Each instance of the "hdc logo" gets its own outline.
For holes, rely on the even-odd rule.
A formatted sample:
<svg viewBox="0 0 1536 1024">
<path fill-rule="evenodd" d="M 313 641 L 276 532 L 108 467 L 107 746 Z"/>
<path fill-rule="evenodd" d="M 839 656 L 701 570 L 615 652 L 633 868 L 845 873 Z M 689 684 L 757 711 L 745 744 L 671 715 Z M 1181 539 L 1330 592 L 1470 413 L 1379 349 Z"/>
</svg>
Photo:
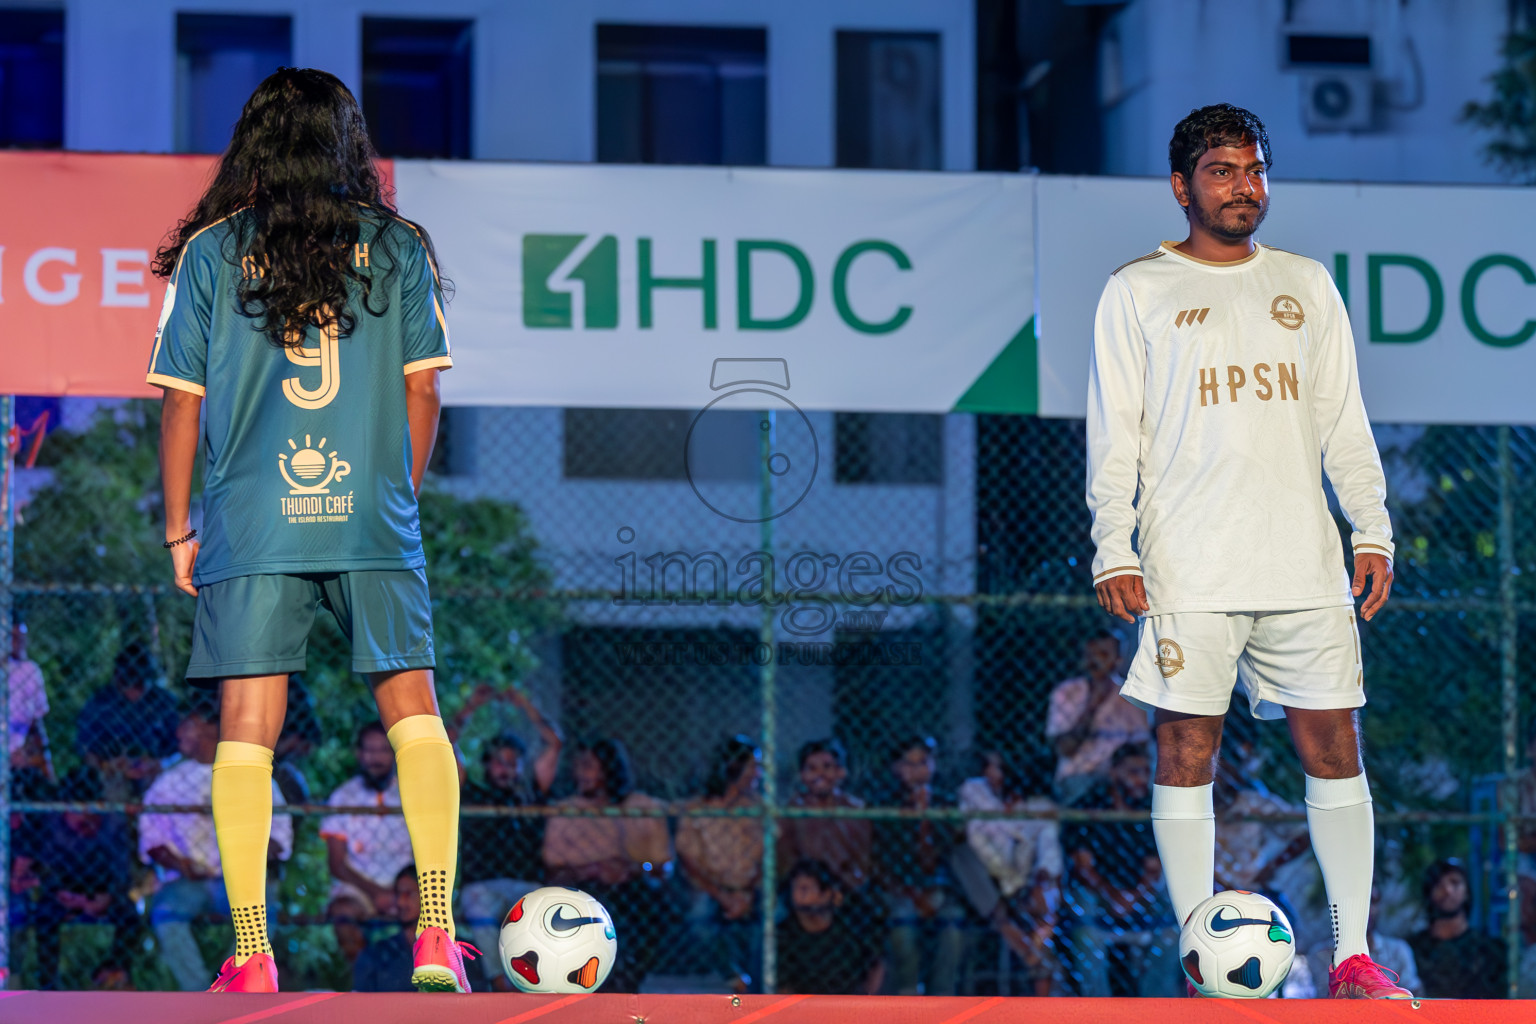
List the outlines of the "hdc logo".
<svg viewBox="0 0 1536 1024">
<path fill-rule="evenodd" d="M 522 246 L 523 320 L 525 327 L 544 329 L 616 329 L 620 326 L 619 240 L 615 235 L 526 234 Z M 805 320 L 816 302 L 817 276 L 810 259 L 802 248 L 785 241 L 764 239 L 735 240 L 736 329 L 744 331 L 790 330 Z M 849 293 L 849 276 L 861 258 L 881 257 L 898 272 L 912 271 L 912 262 L 903 250 L 889 241 L 870 239 L 850 243 L 836 259 L 830 277 L 831 298 L 838 317 L 855 332 L 877 335 L 895 332 L 908 322 L 914 309 L 902 303 L 880 311 L 868 297 L 856 311 Z M 640 329 L 654 328 L 654 294 L 661 289 L 696 290 L 700 295 L 703 330 L 714 330 L 719 327 L 718 240 L 703 238 L 694 276 L 662 276 L 654 266 L 652 238 L 635 239 L 637 295 L 636 321 Z M 769 312 L 754 304 L 754 268 L 770 259 L 787 261 L 796 281 L 795 302 Z"/>
</svg>

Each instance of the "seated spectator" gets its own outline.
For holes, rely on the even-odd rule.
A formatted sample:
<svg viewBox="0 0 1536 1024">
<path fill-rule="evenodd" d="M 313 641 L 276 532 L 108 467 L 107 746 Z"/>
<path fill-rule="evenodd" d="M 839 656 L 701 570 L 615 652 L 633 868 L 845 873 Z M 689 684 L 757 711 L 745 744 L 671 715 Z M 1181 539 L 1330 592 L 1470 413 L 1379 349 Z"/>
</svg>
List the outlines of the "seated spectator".
<svg viewBox="0 0 1536 1024">
<path fill-rule="evenodd" d="M 132 884 L 131 847 L 127 823 L 122 815 L 67 811 L 46 816 L 30 850 L 39 880 L 38 898 L 32 909 L 31 920 L 35 926 L 40 988 L 58 988 L 61 927 L 67 923 L 104 925 L 112 930 L 114 954 L 121 954 L 138 926 L 137 911 L 126 895 Z M 57 795 L 61 801 L 92 802 L 101 800 L 100 781 L 89 768 L 83 765 L 70 773 Z"/>
<path fill-rule="evenodd" d="M 872 824 L 868 819 L 825 817 L 790 817 L 780 818 L 777 854 L 780 870 L 786 871 L 800 860 L 816 860 L 826 865 L 837 879 L 848 916 L 861 919 L 880 916 L 868 904 L 867 888 L 872 874 Z M 840 741 L 831 738 L 804 743 L 799 752 L 799 789 L 788 803 L 789 807 L 828 809 L 864 807 L 864 802 L 841 789 L 848 775 L 846 753 Z"/>
<path fill-rule="evenodd" d="M 1063 843 L 1068 865 L 1063 914 L 1069 918 L 1068 937 L 1079 995 L 1099 998 L 1114 995 L 1172 997 L 1178 995 L 1181 970 L 1177 962 L 1178 930 L 1164 890 L 1161 867 L 1149 821 L 1079 822 L 1063 828 Z M 1151 804 L 1151 761 L 1146 746 L 1125 743 L 1111 755 L 1109 778 L 1090 789 L 1076 806 L 1086 810 L 1149 811 Z M 1112 990 L 1112 977 L 1122 991 Z"/>
<path fill-rule="evenodd" d="M 308 804 L 311 800 L 311 790 L 304 772 L 304 763 L 323 739 L 313 705 L 300 673 L 293 673 L 289 676 L 285 720 L 274 750 L 273 777 L 288 804 Z"/>
<path fill-rule="evenodd" d="M 155 865 L 159 884 L 150 904 L 150 923 L 159 942 L 161 956 L 182 991 L 204 991 L 217 970 L 204 962 L 191 928 L 193 920 L 207 914 L 228 915 L 229 907 L 221 870 L 221 861 L 211 813 L 147 812 L 140 819 L 139 854 L 144 863 Z M 209 706 L 195 705 L 184 714 L 176 732 L 181 759 L 158 776 L 145 795 L 146 805 L 211 806 L 212 768 L 218 741 L 217 715 Z M 291 818 L 284 814 L 273 816 L 268 856 L 269 862 L 284 861 L 291 857 L 293 835 Z M 275 781 L 272 785 L 274 807 L 284 804 Z M 268 904 L 276 900 L 276 885 L 268 882 Z M 275 918 L 275 907 L 269 907 L 269 915 Z"/>
<path fill-rule="evenodd" d="M 325 816 L 320 823 L 320 834 L 327 846 L 327 864 L 332 878 L 331 900 L 343 895 L 354 896 L 363 906 L 368 919 L 393 915 L 394 879 L 413 858 L 409 835 L 402 814 L 355 814 L 343 812 Z M 336 788 L 326 802 L 335 808 L 401 807 L 393 747 L 381 722 L 372 721 L 358 729 L 353 752 L 360 772 Z"/>
<path fill-rule="evenodd" d="M 514 902 L 542 884 L 544 821 L 542 817 L 497 816 L 493 817 L 466 815 L 461 819 L 461 854 L 458 871 L 462 907 L 475 944 L 483 950 L 496 950 L 501 922 Z M 509 695 L 539 731 L 544 745 L 534 763 L 531 783 L 525 770 L 527 752 L 524 742 L 516 733 L 504 732 L 487 741 L 482 753 L 483 781 L 466 784 L 461 791 L 461 806 L 530 807 L 546 804 L 557 770 L 562 741 L 557 729 L 538 712 L 527 695 L 515 690 Z M 486 956 L 481 961 L 489 983 L 499 990 L 510 990 L 510 984 L 496 957 Z"/>
<path fill-rule="evenodd" d="M 761 951 L 761 922 L 758 891 L 762 876 L 763 830 L 759 816 L 692 816 L 687 812 L 702 808 L 749 810 L 760 806 L 761 751 L 747 736 L 736 735 L 723 742 L 716 751 L 702 797 L 689 802 L 677 827 L 676 848 L 683 874 L 694 890 L 688 921 L 697 945 L 708 950 L 713 965 L 723 974 L 732 990 L 741 993 L 755 990 Z"/>
<path fill-rule="evenodd" d="M 416 927 L 420 909 L 420 896 L 415 866 L 411 864 L 400 870 L 393 886 L 394 916 L 401 926 L 396 931 L 367 945 L 354 962 L 352 972 L 354 992 L 413 992 L 416 988 L 410 983 L 414 962 L 413 954 Z M 497 957 L 486 957 L 494 962 Z"/>
<path fill-rule="evenodd" d="M 669 911 L 661 887 L 671 868 L 670 840 L 665 817 L 563 816 L 550 817 L 546 825 L 543 856 L 549 884 L 578 886 L 600 900 L 611 912 L 618 933 L 629 938 L 620 942 L 617 959 L 604 991 L 635 992 L 657 958 L 665 930 L 670 926 Z M 577 746 L 573 768 L 577 792 L 554 806 L 598 811 L 612 807 L 641 810 L 662 810 L 663 802 L 635 790 L 628 753 L 617 739 L 601 739 Z"/>
<path fill-rule="evenodd" d="M 110 959 L 101 963 L 92 971 L 91 982 L 94 991 L 137 991 L 130 969 L 124 961 Z"/>
<path fill-rule="evenodd" d="M 27 656 L 27 625 L 19 614 L 14 615 L 8 669 L 9 703 L 9 753 L 13 769 L 39 768 L 50 783 L 55 780 L 45 720 L 49 707 L 41 668 Z M 23 751 L 29 740 L 36 745 L 35 751 Z"/>
<path fill-rule="evenodd" d="M 1471 899 L 1469 881 L 1464 867 L 1453 858 L 1434 862 L 1426 871 L 1421 890 L 1428 926 L 1408 939 L 1423 986 L 1415 993 L 1430 998 L 1465 999 L 1496 999 L 1506 997 L 1507 946 L 1502 938 L 1473 931 L 1469 922 Z"/>
<path fill-rule="evenodd" d="M 881 988 L 884 973 L 880 937 L 861 925 L 850 923 L 843 909 L 843 894 L 836 874 L 824 863 L 802 859 L 791 866 L 786 880 L 789 914 L 776 926 L 777 992 L 784 994 L 874 994 Z"/>
<path fill-rule="evenodd" d="M 1517 788 L 1517 802 L 1520 815 L 1529 818 L 1536 817 L 1536 718 L 1529 725 L 1526 752 L 1526 769 L 1515 777 L 1514 784 Z M 1517 871 L 1520 878 L 1529 881 L 1529 885 L 1536 886 L 1536 821 L 1524 821 L 1519 826 L 1517 841 Z"/>
<path fill-rule="evenodd" d="M 1120 640 L 1107 631 L 1098 631 L 1085 641 L 1083 649 L 1084 674 L 1058 683 L 1050 693 L 1046 735 L 1053 743 L 1058 757 L 1055 786 L 1057 798 L 1064 805 L 1075 805 L 1084 793 L 1108 776 L 1111 755 L 1124 744 L 1150 742 L 1147 713 L 1119 696 L 1123 679 L 1117 672 L 1121 659 Z"/>
<path fill-rule="evenodd" d="M 1520 911 L 1520 934 L 1522 950 L 1518 968 L 1518 998 L 1525 1000 L 1536 999 L 1536 880 L 1521 878 L 1519 905 Z"/>
<path fill-rule="evenodd" d="M 368 909 L 358 897 L 347 893 L 330 899 L 326 911 L 326 921 L 330 924 L 337 947 L 343 958 L 349 976 L 358 958 L 369 943 L 368 933 L 365 927 L 372 917 Z"/>
<path fill-rule="evenodd" d="M 1058 826 L 1054 821 L 1031 818 L 977 818 L 966 823 L 966 843 L 953 860 L 958 879 L 978 912 L 988 921 L 1027 968 L 1033 992 L 1038 996 L 1049 996 L 1057 967 L 1053 940 L 1062 871 L 1062 856 Z M 1036 814 L 1052 812 L 1057 808 L 1048 795 L 1025 796 L 1023 782 L 1009 768 L 1002 752 L 990 749 L 979 756 L 980 774 L 963 783 L 959 791 L 959 806 L 963 811 L 1014 811 Z"/>
<path fill-rule="evenodd" d="M 115 657 L 110 683 L 87 699 L 77 718 L 76 745 L 85 758 L 101 775 L 106 799 L 116 801 L 136 799 L 158 772 L 161 760 L 174 755 L 178 748 L 177 732 L 179 717 L 176 700 L 160 683 L 162 676 L 157 659 L 148 647 L 133 641 L 122 648 Z"/>
<path fill-rule="evenodd" d="M 885 898 L 891 957 L 892 983 L 897 995 L 955 995 L 964 942 L 965 910 L 954 887 L 948 861 L 959 837 L 951 821 L 921 817 L 913 819 L 881 819 L 874 826 L 877 879 Z M 880 804 L 916 812 L 953 805 L 946 795 L 935 793 L 936 743 L 932 737 L 914 736 L 900 743 L 892 752 L 890 767 L 893 783 Z"/>
</svg>

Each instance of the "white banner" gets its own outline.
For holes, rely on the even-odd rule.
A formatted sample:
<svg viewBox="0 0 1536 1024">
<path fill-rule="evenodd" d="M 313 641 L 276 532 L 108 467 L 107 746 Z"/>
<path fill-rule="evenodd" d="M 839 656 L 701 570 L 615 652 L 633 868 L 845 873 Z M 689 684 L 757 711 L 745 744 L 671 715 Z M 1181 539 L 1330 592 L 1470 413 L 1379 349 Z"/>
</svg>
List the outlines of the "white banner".
<svg viewBox="0 0 1536 1024">
<path fill-rule="evenodd" d="M 1412 423 L 1536 423 L 1530 383 L 1536 376 L 1536 193 L 1529 189 L 1285 183 L 1275 181 L 1271 208 L 1258 240 L 1319 260 L 1332 272 L 1350 308 L 1366 407 L 1374 421 Z M 1166 181 L 1095 178 L 1040 178 L 1039 183 L 1039 413 L 1050 416 L 1080 417 L 1085 414 L 1088 354 L 1096 305 L 1109 274 L 1122 263 L 1153 250 L 1163 239 L 1181 240 L 1188 231 Z"/>
<path fill-rule="evenodd" d="M 535 165 L 399 161 L 395 167 L 401 209 L 429 229 L 457 294 L 447 310 L 456 368 L 442 378 L 445 402 L 461 404 L 699 408 L 732 379 L 734 359 L 769 360 L 787 372 L 750 377 L 783 389 L 800 408 L 875 411 L 946 412 L 959 408 L 1033 412 L 1033 267 L 1032 180 L 1018 176 L 757 169 Z"/>
</svg>

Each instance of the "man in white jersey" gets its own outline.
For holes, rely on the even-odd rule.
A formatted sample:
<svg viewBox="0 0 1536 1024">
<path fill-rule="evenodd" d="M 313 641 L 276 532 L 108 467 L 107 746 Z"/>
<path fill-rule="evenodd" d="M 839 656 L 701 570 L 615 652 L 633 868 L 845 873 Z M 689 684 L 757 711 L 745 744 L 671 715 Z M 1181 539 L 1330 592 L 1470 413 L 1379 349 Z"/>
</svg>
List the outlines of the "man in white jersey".
<svg viewBox="0 0 1536 1024">
<path fill-rule="evenodd" d="M 1362 761 L 1357 708 L 1365 703 L 1353 599 L 1367 594 L 1359 614 L 1369 621 L 1385 603 L 1391 586 L 1393 546 L 1379 459 L 1358 386 L 1351 328 L 1340 295 L 1320 263 L 1252 241 L 1268 210 L 1269 141 L 1263 124 L 1247 110 L 1224 104 L 1197 109 L 1177 125 L 1170 146 L 1171 185 L 1188 219 L 1189 234 L 1113 272 L 1098 307 L 1089 382 L 1087 499 L 1093 518 L 1095 588 L 1102 607 L 1129 622 L 1141 616 L 1139 647 L 1122 694 L 1154 711 L 1158 759 L 1151 814 L 1171 900 L 1181 923 L 1213 890 L 1213 770 L 1234 681 L 1242 686 L 1256 718 L 1285 718 L 1304 769 L 1309 830 L 1325 884 L 1336 937 L 1328 987 L 1335 998 L 1412 998 L 1369 958 L 1366 937 L 1375 843 L 1371 799 Z M 1345 570 L 1338 532 L 1322 489 L 1324 471 L 1353 530 L 1354 579 Z"/>
</svg>

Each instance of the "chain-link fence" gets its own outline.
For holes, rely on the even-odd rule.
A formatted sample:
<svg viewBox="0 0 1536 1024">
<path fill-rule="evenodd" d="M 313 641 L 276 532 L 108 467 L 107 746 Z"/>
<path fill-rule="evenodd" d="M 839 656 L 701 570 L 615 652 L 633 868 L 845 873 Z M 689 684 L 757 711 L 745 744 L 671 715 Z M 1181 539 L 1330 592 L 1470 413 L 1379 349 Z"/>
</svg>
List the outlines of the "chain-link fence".
<svg viewBox="0 0 1536 1024">
<path fill-rule="evenodd" d="M 437 636 L 439 698 L 464 764 L 459 930 L 488 954 L 476 984 L 505 984 L 495 936 L 511 903 L 538 883 L 572 884 L 599 896 L 615 915 L 621 953 L 610 986 L 651 990 L 1155 995 L 1181 992 L 1174 926 L 1146 816 L 1152 767 L 1145 718 L 1104 694 L 1135 638 L 1092 599 L 1082 422 L 996 416 L 802 413 L 787 404 L 771 413 L 469 408 L 448 410 L 422 512 Z M 204 988 L 228 949 L 229 933 L 206 794 L 217 722 L 182 683 L 194 602 L 169 587 L 159 508 L 156 403 L 71 401 L 52 411 L 45 443 L 16 439 L 14 573 L 0 592 L 17 622 L 10 668 L 9 966 L 12 986 Z M 1536 886 L 1536 831 L 1512 827 L 1536 809 L 1516 674 L 1529 641 L 1536 554 L 1536 433 L 1527 428 L 1379 427 L 1399 552 L 1392 603 L 1361 631 L 1371 702 L 1363 715 L 1379 831 L 1374 950 L 1426 995 L 1504 995 L 1536 980 L 1536 922 L 1518 890 Z M 291 694 L 275 777 L 286 805 L 272 850 L 271 919 L 286 988 L 405 987 L 415 889 L 389 745 L 339 632 L 323 615 Z M 1305 840 L 1301 773 L 1282 727 L 1232 715 L 1218 787 L 1218 881 L 1283 898 L 1304 954 L 1286 994 L 1324 991 L 1329 934 L 1320 878 Z M 1425 888 L 1456 857 L 1469 891 L 1469 931 L 1425 928 L 1456 908 L 1455 885 Z M 38 420 L 22 401 L 19 426 Z"/>
</svg>

